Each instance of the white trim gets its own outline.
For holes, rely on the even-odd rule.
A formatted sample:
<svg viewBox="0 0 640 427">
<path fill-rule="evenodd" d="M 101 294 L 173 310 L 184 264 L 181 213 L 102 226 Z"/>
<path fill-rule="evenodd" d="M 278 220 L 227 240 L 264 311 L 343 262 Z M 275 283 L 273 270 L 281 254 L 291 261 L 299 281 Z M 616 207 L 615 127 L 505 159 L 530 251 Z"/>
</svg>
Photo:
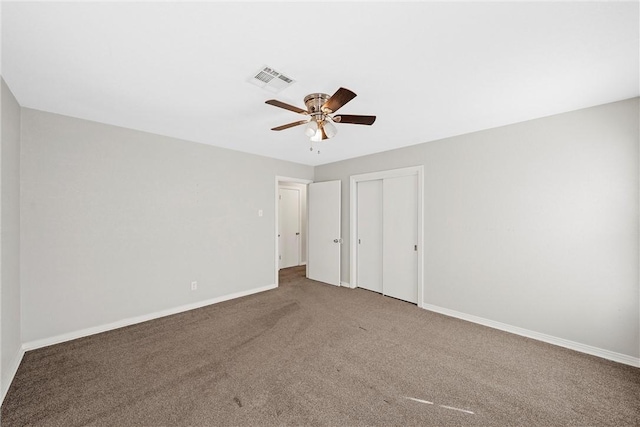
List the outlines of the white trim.
<svg viewBox="0 0 640 427">
<path fill-rule="evenodd" d="M 22 350 L 27 351 L 36 349 L 80 338 L 112 330 L 179 313 L 230 300 L 266 291 L 277 288 L 277 285 L 273 284 L 265 286 L 222 296 L 176 307 L 126 319 L 94 327 L 84 329 L 51 337 L 27 342 L 22 345 Z"/>
<path fill-rule="evenodd" d="M 424 165 L 414 166 L 408 167 L 389 170 L 377 171 L 368 173 L 353 175 L 349 178 L 352 180 L 355 180 L 356 182 L 392 178 L 414 175 L 424 170 Z"/>
<path fill-rule="evenodd" d="M 285 177 L 276 175 L 275 178 L 274 201 L 275 220 L 274 225 L 274 266 L 274 281 L 276 288 L 279 284 L 279 251 L 277 234 L 278 236 L 279 203 L 278 205 L 279 188 L 280 182 L 288 182 L 304 184 L 308 185 L 313 182 L 312 180 L 299 178 Z M 307 225 L 306 236 L 308 236 L 308 220 Z M 307 239 L 307 255 L 308 253 L 308 237 Z"/>
<path fill-rule="evenodd" d="M 342 281 L 340 282 L 340 286 L 349 288 L 353 288 L 350 284 L 350 283 Z"/>
<path fill-rule="evenodd" d="M 25 350 L 21 347 L 16 354 L 14 358 L 13 362 L 9 368 L 9 372 L 10 374 L 7 378 L 7 383 L 5 384 L 3 383 L 0 397 L 0 405 L 3 403 L 7 393 L 14 379 L 19 367 L 25 353 Z"/>
<path fill-rule="evenodd" d="M 640 367 L 640 358 L 635 357 L 599 348 L 576 342 L 514 326 L 445 308 L 429 304 L 423 304 L 423 308 L 430 311 L 497 329 L 518 335 L 588 354 L 632 366 L 636 367 Z"/>
<path fill-rule="evenodd" d="M 350 178 L 350 281 L 353 288 L 357 287 L 357 196 L 357 182 L 393 178 L 405 176 L 417 175 L 418 187 L 418 255 L 418 285 L 417 306 L 423 308 L 424 301 L 424 253 L 423 249 L 424 211 L 424 165 L 353 175 Z"/>
</svg>

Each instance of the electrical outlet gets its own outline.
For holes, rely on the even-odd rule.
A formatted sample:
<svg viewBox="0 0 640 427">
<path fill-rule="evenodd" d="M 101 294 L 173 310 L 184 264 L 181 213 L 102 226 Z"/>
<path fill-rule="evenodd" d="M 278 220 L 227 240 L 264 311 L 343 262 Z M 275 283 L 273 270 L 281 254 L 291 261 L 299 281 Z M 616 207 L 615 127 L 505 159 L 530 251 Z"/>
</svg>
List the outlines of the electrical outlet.
<svg viewBox="0 0 640 427">
<path fill-rule="evenodd" d="M 191 290 L 193 291 L 197 290 L 198 284 L 198 282 L 196 281 L 192 281 L 191 284 Z"/>
</svg>

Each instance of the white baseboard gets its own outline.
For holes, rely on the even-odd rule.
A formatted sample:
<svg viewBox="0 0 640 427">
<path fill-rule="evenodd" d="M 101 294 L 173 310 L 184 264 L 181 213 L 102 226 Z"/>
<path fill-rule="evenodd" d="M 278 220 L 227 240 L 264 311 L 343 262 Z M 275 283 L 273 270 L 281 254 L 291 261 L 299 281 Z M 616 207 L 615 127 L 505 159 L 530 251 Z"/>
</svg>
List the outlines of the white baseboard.
<svg viewBox="0 0 640 427">
<path fill-rule="evenodd" d="M 345 282 L 341 281 L 340 284 L 340 286 L 345 287 L 351 288 L 351 285 L 347 282 Z"/>
<path fill-rule="evenodd" d="M 14 378 L 16 374 L 20 364 L 23 358 L 25 351 L 24 349 L 20 348 L 16 354 L 9 368 L 9 375 L 7 378 L 7 384 L 2 383 L 2 388 L 0 391 L 0 406 L 4 401 L 4 399 Z"/>
<path fill-rule="evenodd" d="M 423 303 L 421 308 L 438 313 L 468 321 L 522 336 L 552 344 L 617 362 L 636 367 L 640 367 L 640 358 L 635 357 L 599 348 L 576 342 L 553 336 L 533 331 L 491 320 L 468 314 L 430 304 Z"/>
<path fill-rule="evenodd" d="M 94 327 L 84 329 L 47 338 L 27 342 L 22 345 L 22 351 L 28 351 L 84 337 L 151 320 L 191 310 L 226 301 L 277 288 L 277 285 L 273 284 L 265 286 L 201 301 L 151 313 L 126 319 Z"/>
</svg>

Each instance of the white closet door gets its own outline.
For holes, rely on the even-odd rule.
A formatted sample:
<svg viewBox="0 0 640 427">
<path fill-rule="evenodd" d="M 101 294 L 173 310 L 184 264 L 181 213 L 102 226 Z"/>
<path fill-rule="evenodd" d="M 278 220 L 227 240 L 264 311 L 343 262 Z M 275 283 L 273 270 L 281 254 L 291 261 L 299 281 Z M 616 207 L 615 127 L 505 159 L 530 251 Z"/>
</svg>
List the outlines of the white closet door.
<svg viewBox="0 0 640 427">
<path fill-rule="evenodd" d="M 308 189 L 308 251 L 307 278 L 334 285 L 340 286 L 341 221 L 341 180 L 309 184 Z"/>
<path fill-rule="evenodd" d="M 384 237 L 383 254 L 383 272 L 384 294 L 413 303 L 417 303 L 417 259 L 418 229 L 417 225 L 418 219 L 417 193 L 418 185 L 416 175 L 393 178 L 384 178 L 383 183 L 384 202 L 383 207 L 383 233 Z"/>
<path fill-rule="evenodd" d="M 383 257 L 383 220 L 382 216 L 383 196 L 383 187 L 382 180 L 361 181 L 357 185 L 357 223 L 358 227 L 357 234 L 358 238 L 357 253 L 357 286 L 377 292 L 383 293 L 382 271 Z"/>
</svg>

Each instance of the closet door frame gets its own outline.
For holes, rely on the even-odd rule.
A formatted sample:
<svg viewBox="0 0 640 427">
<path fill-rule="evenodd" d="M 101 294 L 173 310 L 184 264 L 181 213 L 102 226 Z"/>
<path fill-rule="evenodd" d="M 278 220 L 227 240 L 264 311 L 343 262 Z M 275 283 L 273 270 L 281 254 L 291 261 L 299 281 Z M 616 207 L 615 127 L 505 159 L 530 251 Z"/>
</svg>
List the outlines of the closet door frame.
<svg viewBox="0 0 640 427">
<path fill-rule="evenodd" d="M 417 196 L 418 218 L 418 251 L 417 273 L 418 287 L 418 299 L 417 303 L 418 307 L 423 308 L 424 302 L 424 265 L 423 246 L 424 210 L 423 192 L 424 186 L 424 165 L 355 175 L 350 176 L 350 287 L 355 288 L 357 283 L 357 237 L 358 224 L 357 219 L 357 183 L 359 182 L 415 175 L 417 179 L 418 192 Z"/>
</svg>

